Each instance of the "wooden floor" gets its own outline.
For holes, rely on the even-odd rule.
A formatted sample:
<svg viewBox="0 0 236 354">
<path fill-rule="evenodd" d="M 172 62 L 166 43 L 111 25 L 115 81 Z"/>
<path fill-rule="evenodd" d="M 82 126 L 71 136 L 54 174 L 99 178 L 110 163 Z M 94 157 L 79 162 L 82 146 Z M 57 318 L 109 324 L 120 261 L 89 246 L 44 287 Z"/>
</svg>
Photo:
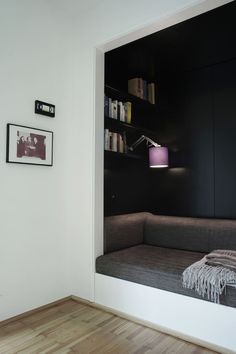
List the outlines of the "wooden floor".
<svg viewBox="0 0 236 354">
<path fill-rule="evenodd" d="M 87 354 L 91 353 L 96 354 L 114 353 L 119 354 L 133 353 L 140 354 L 147 353 L 152 354 L 167 353 L 188 354 L 192 353 L 197 354 L 205 354 L 216 353 L 211 351 L 158 332 L 154 330 L 132 322 L 95 308 L 70 300 L 48 309 L 46 309 L 24 318 L 10 323 L 0 328 L 0 353 L 3 354 L 23 353 L 21 354 L 48 353 L 56 353 L 60 354 L 73 353 Z"/>
</svg>

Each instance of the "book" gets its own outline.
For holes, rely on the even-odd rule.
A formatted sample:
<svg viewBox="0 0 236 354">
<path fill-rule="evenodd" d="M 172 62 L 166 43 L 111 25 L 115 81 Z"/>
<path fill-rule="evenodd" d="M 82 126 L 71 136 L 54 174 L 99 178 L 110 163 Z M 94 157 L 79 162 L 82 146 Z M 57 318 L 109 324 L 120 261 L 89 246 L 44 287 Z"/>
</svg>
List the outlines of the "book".
<svg viewBox="0 0 236 354">
<path fill-rule="evenodd" d="M 118 103 L 119 107 L 119 113 L 120 113 L 118 118 L 119 120 L 124 122 L 125 120 L 125 115 L 124 106 L 123 102 L 120 102 Z"/>
<path fill-rule="evenodd" d="M 104 131 L 104 149 L 106 150 L 110 150 L 110 146 L 109 143 L 110 145 L 109 136 L 109 131 L 110 130 L 106 129 Z"/>
<path fill-rule="evenodd" d="M 153 83 L 149 83 L 148 86 L 148 100 L 151 104 L 155 104 L 155 84 Z"/>
<path fill-rule="evenodd" d="M 127 153 L 128 151 L 127 140 L 126 136 L 126 132 L 124 132 L 123 135 L 123 149 L 124 153 Z"/>
<path fill-rule="evenodd" d="M 117 107 L 117 120 L 120 120 L 120 112 L 121 114 L 120 109 L 120 103 L 118 100 Z"/>
<path fill-rule="evenodd" d="M 143 79 L 141 78 L 139 78 L 138 83 L 139 97 L 142 98 L 143 98 Z"/>
<path fill-rule="evenodd" d="M 112 117 L 112 99 L 110 98 L 108 98 L 108 115 L 111 119 Z"/>
<path fill-rule="evenodd" d="M 110 132 L 109 129 L 104 129 L 104 149 L 107 151 L 111 151 L 123 153 L 125 152 L 125 148 L 123 138 L 121 134 L 114 132 Z"/>
<path fill-rule="evenodd" d="M 145 100 L 147 100 L 148 95 L 147 88 L 147 81 L 145 80 L 143 80 L 142 84 L 143 82 L 143 97 L 141 97 Z"/>
<path fill-rule="evenodd" d="M 141 78 L 135 78 L 128 80 L 128 93 L 129 93 L 138 97 L 143 98 L 143 79 Z"/>
<path fill-rule="evenodd" d="M 118 102 L 117 100 L 113 100 L 112 103 L 112 117 L 113 119 L 117 119 L 118 118 L 117 116 L 118 106 Z"/>
<path fill-rule="evenodd" d="M 108 138 L 109 142 L 108 150 L 110 150 L 111 152 L 112 148 L 112 142 L 113 140 L 112 135 L 113 133 L 109 131 L 109 140 Z"/>
<path fill-rule="evenodd" d="M 105 116 L 109 116 L 109 99 L 105 94 L 104 99 L 104 112 Z"/>
<path fill-rule="evenodd" d="M 123 139 L 121 135 L 122 134 L 118 134 L 118 147 L 117 151 L 121 153 L 124 153 L 124 144 Z"/>
<path fill-rule="evenodd" d="M 112 132 L 111 146 L 111 150 L 115 152 L 117 152 L 117 148 L 118 144 L 117 141 L 118 143 L 118 133 Z"/>
<path fill-rule="evenodd" d="M 129 123 L 130 125 L 131 123 L 131 111 L 132 103 L 130 102 L 125 102 L 124 106 L 125 108 L 125 122 Z"/>
<path fill-rule="evenodd" d="M 132 106 L 131 102 L 124 102 L 116 100 L 112 100 L 112 98 L 105 96 L 104 102 L 105 116 L 125 122 L 131 123 L 131 106 Z"/>
</svg>

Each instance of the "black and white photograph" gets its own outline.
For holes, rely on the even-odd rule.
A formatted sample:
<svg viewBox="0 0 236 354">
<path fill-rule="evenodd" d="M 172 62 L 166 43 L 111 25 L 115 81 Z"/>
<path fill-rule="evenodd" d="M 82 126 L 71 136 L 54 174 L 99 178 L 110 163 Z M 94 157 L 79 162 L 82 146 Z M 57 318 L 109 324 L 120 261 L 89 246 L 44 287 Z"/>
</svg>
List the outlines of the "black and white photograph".
<svg viewBox="0 0 236 354">
<path fill-rule="evenodd" d="M 16 125 L 12 124 L 7 124 L 7 162 L 15 163 L 32 164 L 50 166 L 52 166 L 53 144 L 53 132 L 38 129 L 34 128 Z"/>
</svg>

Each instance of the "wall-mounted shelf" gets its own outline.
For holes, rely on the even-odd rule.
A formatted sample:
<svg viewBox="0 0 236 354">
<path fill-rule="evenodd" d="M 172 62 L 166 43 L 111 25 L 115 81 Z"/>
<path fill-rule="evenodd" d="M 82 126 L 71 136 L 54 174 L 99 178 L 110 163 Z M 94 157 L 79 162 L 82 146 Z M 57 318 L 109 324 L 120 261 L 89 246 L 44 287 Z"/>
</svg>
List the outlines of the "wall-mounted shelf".
<svg viewBox="0 0 236 354">
<path fill-rule="evenodd" d="M 126 152 L 129 146 L 142 135 L 145 135 L 154 140 L 157 138 L 155 131 L 156 131 L 155 126 L 157 122 L 157 117 L 156 106 L 148 101 L 135 96 L 126 92 L 123 92 L 110 86 L 105 85 L 105 95 L 114 102 L 116 101 L 124 103 L 127 102 L 131 102 L 131 124 L 120 119 L 121 115 L 117 113 L 118 119 L 113 118 L 106 115 L 104 117 L 105 141 L 104 145 L 107 146 L 107 139 L 110 139 L 109 134 L 111 134 L 111 142 L 113 138 L 113 133 L 118 135 L 118 140 L 121 139 L 124 145 L 123 152 L 116 152 L 116 151 L 116 147 L 113 151 L 113 142 L 116 146 L 117 135 L 114 135 L 114 140 L 110 144 L 111 150 L 105 150 L 105 163 L 124 159 L 145 160 L 145 155 L 140 148 L 137 154 L 130 152 Z M 117 151 L 120 151 L 118 145 L 117 147 Z"/>
<path fill-rule="evenodd" d="M 154 104 L 152 104 L 148 101 L 135 96 L 126 92 L 121 91 L 110 86 L 105 86 L 105 92 L 106 96 L 112 98 L 113 100 L 117 100 L 123 102 L 131 102 L 132 106 L 132 115 L 131 124 L 135 126 L 144 127 L 147 129 L 154 131 L 157 130 L 158 119 L 160 116 L 160 107 Z"/>
<path fill-rule="evenodd" d="M 140 105 L 145 106 L 146 109 L 149 109 L 156 110 L 156 105 L 151 103 L 148 101 L 128 93 L 128 92 L 121 91 L 112 87 L 108 85 L 105 85 L 105 91 L 107 95 L 122 100 L 126 100 L 130 101 L 136 105 Z"/>
<path fill-rule="evenodd" d="M 154 138 L 156 136 L 155 132 L 152 131 L 145 128 L 141 126 L 136 125 L 127 123 L 122 121 L 105 116 L 104 125 L 105 128 L 113 129 L 120 133 L 125 132 L 131 132 L 135 133 L 144 134 Z"/>
<path fill-rule="evenodd" d="M 117 152 L 106 150 L 104 150 L 104 152 L 105 158 L 120 159 L 129 159 L 140 160 L 144 158 L 140 155 L 139 155 L 132 153 L 123 153 Z"/>
</svg>

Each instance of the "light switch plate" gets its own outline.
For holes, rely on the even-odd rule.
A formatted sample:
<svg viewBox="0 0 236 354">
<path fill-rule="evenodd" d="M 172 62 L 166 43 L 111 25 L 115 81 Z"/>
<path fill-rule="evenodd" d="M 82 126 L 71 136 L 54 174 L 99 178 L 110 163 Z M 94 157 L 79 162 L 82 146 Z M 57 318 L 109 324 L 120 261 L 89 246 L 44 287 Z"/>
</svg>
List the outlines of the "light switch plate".
<svg viewBox="0 0 236 354">
<path fill-rule="evenodd" d="M 55 117 L 55 105 L 44 102 L 37 100 L 35 102 L 35 113 L 51 117 Z"/>
</svg>

